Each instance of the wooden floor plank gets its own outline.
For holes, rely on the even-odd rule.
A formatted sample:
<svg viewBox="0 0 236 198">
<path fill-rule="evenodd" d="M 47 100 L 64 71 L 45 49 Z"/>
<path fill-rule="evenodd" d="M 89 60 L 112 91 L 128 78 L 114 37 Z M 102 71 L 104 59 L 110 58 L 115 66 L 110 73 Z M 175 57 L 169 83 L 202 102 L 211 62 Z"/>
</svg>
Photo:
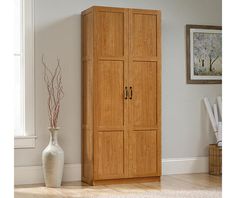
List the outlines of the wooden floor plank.
<svg viewBox="0 0 236 198">
<path fill-rule="evenodd" d="M 21 185 L 15 187 L 15 198 L 67 198 L 72 197 L 85 198 L 91 196 L 112 195 L 123 195 L 129 193 L 139 193 L 160 191 L 171 190 L 175 191 L 186 190 L 193 190 L 212 189 L 221 190 L 221 177 L 217 176 L 213 176 L 206 174 L 187 174 L 185 175 L 176 175 L 162 176 L 161 182 L 136 183 L 132 184 L 119 184 L 113 185 L 93 186 L 89 186 L 79 181 L 77 182 L 71 182 L 63 183 L 62 188 L 47 188 L 42 185 L 44 184 L 32 185 Z"/>
</svg>

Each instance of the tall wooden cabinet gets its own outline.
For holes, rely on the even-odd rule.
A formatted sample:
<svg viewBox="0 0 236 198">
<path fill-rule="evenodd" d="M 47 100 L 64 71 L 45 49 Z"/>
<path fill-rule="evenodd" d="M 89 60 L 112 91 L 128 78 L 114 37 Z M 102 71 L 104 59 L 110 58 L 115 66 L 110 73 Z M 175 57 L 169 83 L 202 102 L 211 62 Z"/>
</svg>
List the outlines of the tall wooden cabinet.
<svg viewBox="0 0 236 198">
<path fill-rule="evenodd" d="M 82 130 L 82 180 L 87 183 L 93 185 L 134 181 L 143 181 L 160 180 L 161 170 L 161 28 L 160 10 L 145 10 L 121 8 L 101 7 L 94 6 L 82 12 L 82 56 L 83 100 L 82 105 L 83 109 Z"/>
</svg>

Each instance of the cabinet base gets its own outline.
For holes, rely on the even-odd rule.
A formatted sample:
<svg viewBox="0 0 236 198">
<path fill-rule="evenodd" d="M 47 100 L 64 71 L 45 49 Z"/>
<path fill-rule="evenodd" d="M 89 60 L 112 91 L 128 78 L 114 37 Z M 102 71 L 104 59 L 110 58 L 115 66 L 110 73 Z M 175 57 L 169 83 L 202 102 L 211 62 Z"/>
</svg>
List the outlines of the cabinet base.
<svg viewBox="0 0 236 198">
<path fill-rule="evenodd" d="M 130 178 L 113 179 L 99 180 L 94 180 L 90 183 L 88 184 L 91 185 L 95 186 L 99 185 L 103 185 L 120 184 L 137 183 L 154 182 L 160 182 L 161 179 L 160 176 L 154 176 L 150 177 L 146 177 Z"/>
</svg>

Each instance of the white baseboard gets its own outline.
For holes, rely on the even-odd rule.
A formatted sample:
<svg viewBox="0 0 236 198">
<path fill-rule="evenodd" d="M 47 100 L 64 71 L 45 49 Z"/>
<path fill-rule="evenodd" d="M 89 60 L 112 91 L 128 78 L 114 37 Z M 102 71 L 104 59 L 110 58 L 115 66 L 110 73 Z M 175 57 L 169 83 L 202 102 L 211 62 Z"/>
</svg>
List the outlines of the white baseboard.
<svg viewBox="0 0 236 198">
<path fill-rule="evenodd" d="M 195 173 L 199 173 L 208 172 L 208 157 L 195 157 L 193 158 L 174 158 L 162 159 L 162 175 L 181 174 Z M 41 166 L 26 166 L 24 167 L 15 167 L 15 185 L 26 184 L 31 184 L 44 183 L 43 177 L 42 168 Z M 81 164 L 65 164 L 64 168 L 63 181 L 76 181 L 81 180 Z"/>
<path fill-rule="evenodd" d="M 192 158 L 174 158 L 162 159 L 162 175 L 180 174 L 199 173 L 204 173 L 208 172 L 208 157 L 194 157 Z"/>
<path fill-rule="evenodd" d="M 42 166 L 25 166 L 23 167 L 14 167 L 14 171 L 15 171 L 14 175 L 15 185 L 26 184 L 31 184 L 44 183 L 42 168 Z M 65 164 L 64 166 L 63 181 L 76 181 L 81 180 L 81 164 Z"/>
</svg>

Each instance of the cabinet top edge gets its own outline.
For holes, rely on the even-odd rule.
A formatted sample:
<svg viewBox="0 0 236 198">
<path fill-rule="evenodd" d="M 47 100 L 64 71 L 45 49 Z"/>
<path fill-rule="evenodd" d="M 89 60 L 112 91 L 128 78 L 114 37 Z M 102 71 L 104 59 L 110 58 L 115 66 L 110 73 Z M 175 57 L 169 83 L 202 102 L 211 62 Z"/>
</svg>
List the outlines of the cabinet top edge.
<svg viewBox="0 0 236 198">
<path fill-rule="evenodd" d="M 81 12 L 82 14 L 86 14 L 92 11 L 99 11 L 104 9 L 108 9 L 123 10 L 123 11 L 125 10 L 129 11 L 127 10 L 132 10 L 134 12 L 140 12 L 144 11 L 152 13 L 161 13 L 161 10 L 146 9 L 138 8 L 131 8 L 117 7 L 101 6 L 92 6 L 87 9 Z"/>
</svg>

